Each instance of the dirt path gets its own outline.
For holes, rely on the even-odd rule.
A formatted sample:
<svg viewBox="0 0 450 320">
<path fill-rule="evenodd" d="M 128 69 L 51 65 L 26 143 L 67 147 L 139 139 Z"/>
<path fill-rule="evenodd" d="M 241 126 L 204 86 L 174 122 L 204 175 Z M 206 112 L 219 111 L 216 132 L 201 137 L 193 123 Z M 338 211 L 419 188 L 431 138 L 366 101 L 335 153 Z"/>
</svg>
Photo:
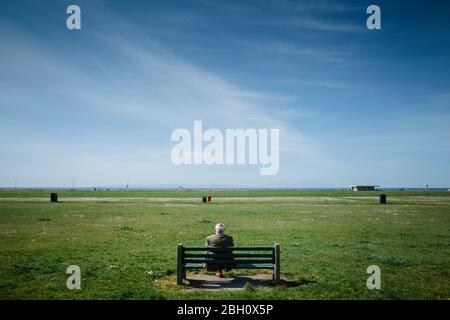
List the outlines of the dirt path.
<svg viewBox="0 0 450 320">
<path fill-rule="evenodd" d="M 328 197 L 313 196 L 309 197 L 217 197 L 212 199 L 213 203 L 255 203 L 259 202 L 292 204 L 299 203 L 364 203 L 374 203 L 378 202 L 378 196 L 368 197 Z M 177 198 L 169 197 L 60 197 L 58 202 L 110 202 L 119 203 L 123 202 L 130 203 L 163 203 L 168 205 L 173 204 L 177 205 L 186 204 L 202 204 L 202 199 L 198 197 Z M 388 197 L 388 203 L 412 203 L 435 204 L 450 204 L 450 197 L 434 197 L 419 196 L 417 197 Z M 51 200 L 47 197 L 27 197 L 25 198 L 13 197 L 0 198 L 0 203 L 13 202 L 48 202 Z"/>
</svg>

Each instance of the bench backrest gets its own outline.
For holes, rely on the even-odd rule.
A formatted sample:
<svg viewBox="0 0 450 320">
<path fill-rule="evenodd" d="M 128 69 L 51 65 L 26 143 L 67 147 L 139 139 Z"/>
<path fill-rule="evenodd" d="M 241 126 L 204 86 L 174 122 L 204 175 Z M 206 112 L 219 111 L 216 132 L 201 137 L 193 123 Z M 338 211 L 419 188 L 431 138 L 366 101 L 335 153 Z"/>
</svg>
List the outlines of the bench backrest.
<svg viewBox="0 0 450 320">
<path fill-rule="evenodd" d="M 276 260 L 276 248 L 278 244 L 274 246 L 252 246 L 230 247 L 219 247 L 197 246 L 184 246 L 180 244 L 179 247 L 179 254 L 181 254 L 181 264 L 192 263 L 212 263 L 225 265 L 248 264 L 275 264 Z"/>
</svg>

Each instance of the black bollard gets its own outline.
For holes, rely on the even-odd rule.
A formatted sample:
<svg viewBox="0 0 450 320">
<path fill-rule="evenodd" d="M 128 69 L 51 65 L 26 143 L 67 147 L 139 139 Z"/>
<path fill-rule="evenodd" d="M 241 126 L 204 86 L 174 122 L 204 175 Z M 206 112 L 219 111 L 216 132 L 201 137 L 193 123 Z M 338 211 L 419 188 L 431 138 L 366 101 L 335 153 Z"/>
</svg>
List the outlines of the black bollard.
<svg viewBox="0 0 450 320">
<path fill-rule="evenodd" d="M 387 202 L 386 194 L 381 194 L 379 200 L 381 205 L 382 204 L 386 204 Z"/>
<path fill-rule="evenodd" d="M 51 202 L 58 202 L 58 197 L 57 193 L 51 193 L 50 198 Z"/>
<path fill-rule="evenodd" d="M 205 196 L 202 197 L 204 203 L 208 202 L 207 201 L 207 197 Z"/>
</svg>

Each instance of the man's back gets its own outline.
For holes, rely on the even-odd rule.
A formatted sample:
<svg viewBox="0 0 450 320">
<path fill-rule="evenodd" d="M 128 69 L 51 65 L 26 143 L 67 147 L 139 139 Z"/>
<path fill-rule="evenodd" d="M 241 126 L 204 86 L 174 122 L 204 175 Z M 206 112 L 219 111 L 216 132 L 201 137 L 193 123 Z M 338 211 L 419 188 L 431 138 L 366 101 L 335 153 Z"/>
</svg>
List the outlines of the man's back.
<svg viewBox="0 0 450 320">
<path fill-rule="evenodd" d="M 234 244 L 233 237 L 228 235 L 222 234 L 215 234 L 207 237 L 206 246 L 221 247 L 225 247 L 234 246 Z"/>
</svg>

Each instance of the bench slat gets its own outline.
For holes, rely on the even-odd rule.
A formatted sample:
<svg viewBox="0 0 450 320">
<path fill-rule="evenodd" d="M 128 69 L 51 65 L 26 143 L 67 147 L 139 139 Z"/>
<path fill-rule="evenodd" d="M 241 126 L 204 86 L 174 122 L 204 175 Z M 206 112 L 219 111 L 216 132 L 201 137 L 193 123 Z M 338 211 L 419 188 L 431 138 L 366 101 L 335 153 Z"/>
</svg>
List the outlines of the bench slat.
<svg viewBox="0 0 450 320">
<path fill-rule="evenodd" d="M 199 263 L 220 264 L 229 265 L 236 264 L 240 264 L 238 263 L 244 264 L 265 263 L 274 263 L 274 259 L 244 259 L 236 260 L 238 259 L 233 260 L 227 259 L 229 260 L 213 259 L 184 259 L 184 263 Z"/>
<path fill-rule="evenodd" d="M 270 258 L 274 257 L 274 253 L 263 253 L 265 254 L 257 253 L 231 253 L 234 258 Z M 205 258 L 212 257 L 217 259 L 218 258 L 228 258 L 231 256 L 218 253 L 217 254 L 211 253 L 202 253 L 194 254 L 190 253 L 186 253 L 185 252 L 184 257 L 189 258 Z"/>
<path fill-rule="evenodd" d="M 271 246 L 254 246 L 232 247 L 216 247 L 194 246 L 184 246 L 183 248 L 185 252 L 188 251 L 245 251 L 273 251 L 275 247 Z"/>
<path fill-rule="evenodd" d="M 274 265 L 275 264 L 269 263 L 263 263 L 259 264 L 238 264 L 233 267 L 236 269 L 273 269 Z M 183 267 L 186 269 L 195 269 L 202 268 L 202 264 L 200 263 L 188 263 Z"/>
</svg>

